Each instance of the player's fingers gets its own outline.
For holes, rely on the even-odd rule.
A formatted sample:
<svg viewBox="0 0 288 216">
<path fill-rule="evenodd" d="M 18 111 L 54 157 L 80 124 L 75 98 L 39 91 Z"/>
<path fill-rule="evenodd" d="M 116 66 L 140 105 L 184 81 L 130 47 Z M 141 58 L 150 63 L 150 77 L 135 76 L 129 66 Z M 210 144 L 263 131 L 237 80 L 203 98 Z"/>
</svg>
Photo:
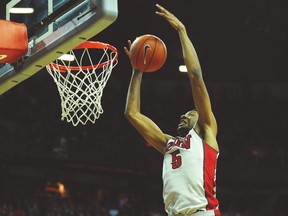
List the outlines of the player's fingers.
<svg viewBox="0 0 288 216">
<path fill-rule="evenodd" d="M 156 6 L 159 10 L 164 11 L 165 11 L 165 8 L 158 4 L 156 4 Z"/>
<path fill-rule="evenodd" d="M 124 47 L 124 51 L 126 54 L 126 55 L 130 56 L 129 49 L 128 51 L 127 47 Z"/>
<path fill-rule="evenodd" d="M 166 14 L 156 11 L 156 14 L 166 19 L 168 19 L 168 16 Z"/>
<path fill-rule="evenodd" d="M 166 14 L 170 14 L 170 12 L 166 9 L 160 5 L 158 4 L 156 4 L 156 6 L 162 13 Z"/>
<path fill-rule="evenodd" d="M 131 52 L 129 51 L 131 46 L 131 40 L 128 40 L 127 44 L 128 42 L 128 48 L 126 47 L 124 47 L 124 50 L 126 53 L 127 54 Z"/>
<path fill-rule="evenodd" d="M 130 50 L 131 44 L 132 43 L 131 40 L 128 40 L 128 46 Z"/>
</svg>

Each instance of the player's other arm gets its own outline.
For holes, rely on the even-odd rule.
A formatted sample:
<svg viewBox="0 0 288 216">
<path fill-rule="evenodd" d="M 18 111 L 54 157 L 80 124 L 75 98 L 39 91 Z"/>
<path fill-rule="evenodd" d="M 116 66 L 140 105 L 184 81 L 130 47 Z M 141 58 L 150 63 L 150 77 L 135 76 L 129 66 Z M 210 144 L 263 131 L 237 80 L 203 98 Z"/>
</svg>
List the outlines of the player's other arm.
<svg viewBox="0 0 288 216">
<path fill-rule="evenodd" d="M 136 130 L 137 130 L 148 143 L 163 154 L 165 153 L 165 149 L 166 143 L 170 137 L 162 132 L 160 128 L 149 118 L 140 112 L 140 87 L 143 73 L 134 69 L 133 72 L 128 90 L 125 109 L 125 116 Z"/>
<path fill-rule="evenodd" d="M 201 66 L 195 49 L 192 43 L 187 34 L 186 28 L 180 20 L 167 10 L 159 5 L 155 6 L 160 10 L 155 13 L 166 19 L 166 20 L 178 33 L 182 48 L 183 56 L 185 64 L 187 68 L 192 90 L 193 99 L 199 116 L 199 121 L 204 134 L 204 140 L 218 150 L 218 147 L 216 139 L 217 131 L 217 123 L 212 110 L 210 98 L 205 84 L 203 79 Z"/>
<path fill-rule="evenodd" d="M 216 137 L 217 131 L 217 126 L 215 118 L 212 111 L 211 103 L 209 95 L 205 84 L 203 78 L 202 71 L 198 57 L 194 47 L 191 41 L 187 35 L 185 28 L 178 31 L 182 47 L 183 55 L 184 60 L 187 68 L 188 74 L 190 80 L 194 102 L 197 110 L 199 114 L 200 122 L 203 126 L 209 126 L 212 130 Z"/>
<path fill-rule="evenodd" d="M 151 119 L 144 115 L 140 111 L 140 90 L 142 78 L 143 73 L 137 70 L 133 69 L 131 78 L 128 90 L 126 101 L 125 112 L 125 116 L 136 130 L 140 133 L 145 140 L 156 149 L 164 155 L 166 148 L 165 150 L 166 143 L 171 136 L 164 134 L 161 130 Z M 124 49 L 129 57 L 129 52 L 126 47 Z"/>
<path fill-rule="evenodd" d="M 212 111 L 211 101 L 203 78 L 201 66 L 195 49 L 191 41 L 188 36 L 185 27 L 179 30 L 178 32 L 182 46 L 183 56 L 187 69 L 191 85 L 193 98 L 197 111 L 199 115 L 199 120 L 204 136 L 204 140 L 211 145 L 218 151 L 218 145 L 216 140 L 217 132 L 218 132 L 216 119 Z"/>
</svg>

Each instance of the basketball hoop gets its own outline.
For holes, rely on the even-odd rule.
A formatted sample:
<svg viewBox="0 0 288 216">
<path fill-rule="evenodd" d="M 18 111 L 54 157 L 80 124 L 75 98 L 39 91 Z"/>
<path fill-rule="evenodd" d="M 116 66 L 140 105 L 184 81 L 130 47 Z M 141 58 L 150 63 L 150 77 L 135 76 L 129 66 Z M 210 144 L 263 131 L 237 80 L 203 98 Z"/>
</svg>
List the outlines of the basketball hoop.
<svg viewBox="0 0 288 216">
<path fill-rule="evenodd" d="M 74 60 L 66 60 L 59 58 L 45 67 L 52 77 L 57 86 L 61 101 L 61 110 L 62 108 L 61 120 L 64 121 L 70 122 L 75 126 L 80 123 L 84 125 L 89 121 L 93 123 L 98 119 L 103 112 L 101 101 L 104 89 L 113 69 L 118 64 L 118 53 L 116 48 L 108 44 L 100 42 L 90 41 L 86 41 L 75 48 L 68 53 Z"/>
</svg>

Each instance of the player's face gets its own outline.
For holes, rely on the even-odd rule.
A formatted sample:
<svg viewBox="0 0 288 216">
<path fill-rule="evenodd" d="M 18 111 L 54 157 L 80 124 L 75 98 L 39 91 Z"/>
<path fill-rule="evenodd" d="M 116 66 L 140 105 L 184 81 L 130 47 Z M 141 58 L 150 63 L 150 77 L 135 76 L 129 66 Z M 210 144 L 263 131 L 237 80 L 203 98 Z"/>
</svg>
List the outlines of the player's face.
<svg viewBox="0 0 288 216">
<path fill-rule="evenodd" d="M 184 136 L 185 135 L 193 128 L 194 128 L 198 120 L 198 112 L 195 110 L 193 110 L 186 113 L 180 117 L 180 121 L 178 125 L 178 129 L 177 129 L 180 135 Z"/>
</svg>

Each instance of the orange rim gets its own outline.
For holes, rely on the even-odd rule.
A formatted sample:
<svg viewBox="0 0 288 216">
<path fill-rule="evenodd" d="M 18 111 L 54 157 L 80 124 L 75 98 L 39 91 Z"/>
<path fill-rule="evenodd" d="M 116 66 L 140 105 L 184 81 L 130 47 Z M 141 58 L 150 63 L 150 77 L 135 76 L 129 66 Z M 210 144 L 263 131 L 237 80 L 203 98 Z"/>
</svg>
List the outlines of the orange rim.
<svg viewBox="0 0 288 216">
<path fill-rule="evenodd" d="M 91 70 L 97 67 L 98 68 L 102 68 L 112 63 L 117 60 L 118 56 L 118 52 L 116 48 L 113 46 L 109 44 L 97 41 L 86 41 L 79 45 L 75 48 L 72 50 L 85 49 L 105 49 L 107 48 L 116 54 L 113 58 L 113 59 L 103 62 L 102 63 L 88 66 L 80 66 L 82 67 L 76 66 L 69 66 L 69 68 L 66 66 L 59 64 L 54 63 L 54 62 L 49 64 L 51 71 L 53 68 L 57 68 L 59 72 L 67 72 L 68 68 L 71 71 L 87 70 Z"/>
</svg>

